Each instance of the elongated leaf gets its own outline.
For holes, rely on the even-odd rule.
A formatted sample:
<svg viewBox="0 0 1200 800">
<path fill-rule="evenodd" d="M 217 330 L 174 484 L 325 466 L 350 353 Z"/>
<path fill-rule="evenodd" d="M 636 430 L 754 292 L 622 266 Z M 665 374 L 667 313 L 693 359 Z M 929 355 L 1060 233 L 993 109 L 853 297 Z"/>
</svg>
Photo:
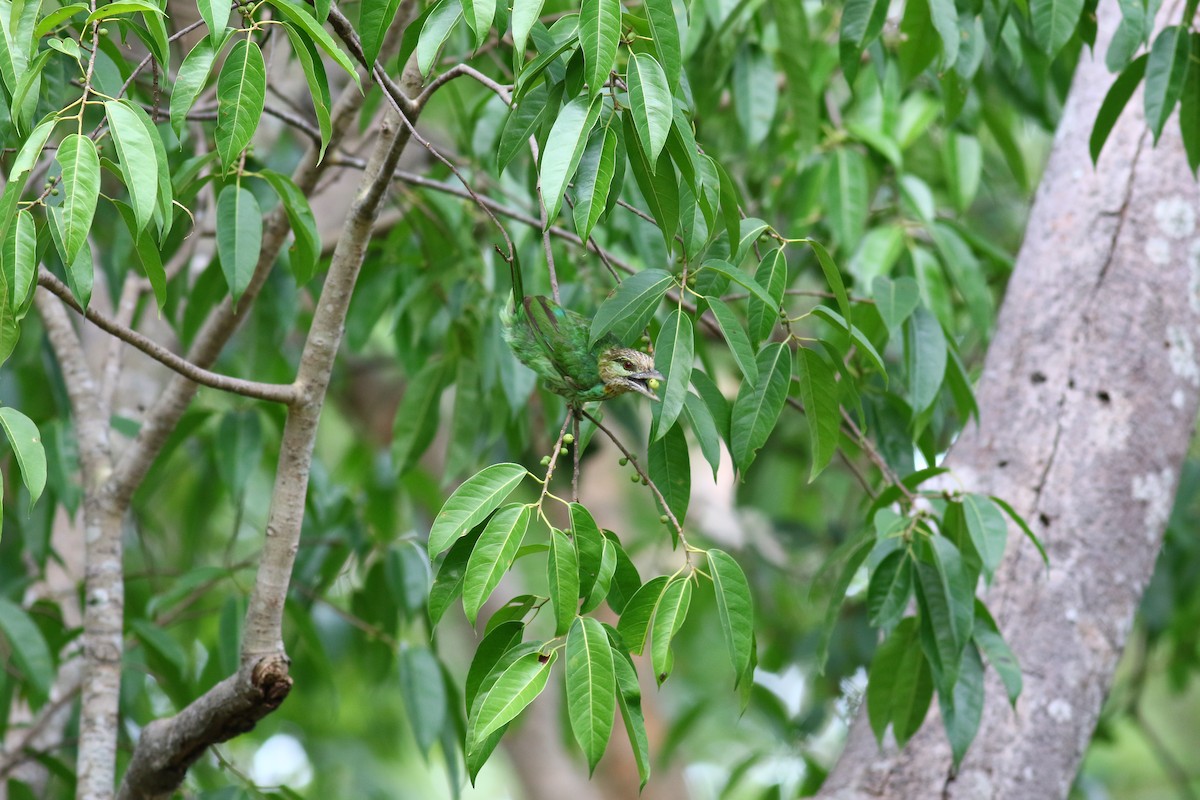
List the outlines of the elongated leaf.
<svg viewBox="0 0 1200 800">
<path fill-rule="evenodd" d="M 936 686 L 944 693 L 949 692 L 958 678 L 964 648 L 971 635 L 974 612 L 974 588 L 970 583 L 959 552 L 944 536 L 932 536 L 915 564 L 918 607 L 921 613 L 921 635 L 923 648 L 933 670 Z"/>
<path fill-rule="evenodd" d="M 644 717 L 641 707 L 641 692 L 635 668 L 628 654 L 613 646 L 613 659 L 618 690 L 617 699 L 628 738 L 632 748 L 640 779 L 640 789 L 644 788 L 650 775 L 650 753 Z"/>
<path fill-rule="evenodd" d="M 90 230 L 98 199 L 99 187 L 99 160 L 95 146 L 91 139 L 77 134 L 70 134 L 62 140 L 55 156 L 62 168 L 62 189 L 63 195 L 61 229 L 64 251 L 61 255 L 64 262 L 71 263 Z"/>
<path fill-rule="evenodd" d="M 843 146 L 835 151 L 831 160 L 824 186 L 825 199 L 828 215 L 827 222 L 840 252 L 850 252 L 863 237 L 869 204 L 869 184 L 865 157 L 855 150 Z"/>
<path fill-rule="evenodd" d="M 477 716 L 474 722 L 479 740 L 485 738 L 513 719 L 541 693 L 547 681 L 558 651 L 554 650 L 547 656 L 536 652 L 527 654 L 519 658 L 502 673 L 484 697 Z"/>
<path fill-rule="evenodd" d="M 848 0 L 843 11 L 839 39 L 839 47 L 841 63 L 848 80 L 853 82 L 858 69 L 862 53 L 879 35 L 886 20 L 888 5 L 887 0 Z"/>
<path fill-rule="evenodd" d="M 1035 546 L 1042 558 L 1045 565 L 1049 568 L 1049 563 L 1048 556 L 1040 540 L 1033 532 L 1026 521 L 1008 502 L 995 496 L 989 498 L 999 507 L 1016 523 Z"/>
<path fill-rule="evenodd" d="M 966 522 L 966 527 L 972 543 L 982 559 L 984 568 L 989 579 L 999 565 L 1003 557 L 1007 536 L 1007 523 L 1000 509 L 986 497 L 974 494 L 968 494 L 963 497 L 962 506 Z"/>
<path fill-rule="evenodd" d="M 460 485 L 447 500 L 435 519 L 430 531 L 428 549 L 431 556 L 439 554 L 498 508 L 528 473 L 520 464 L 502 463 L 487 467 Z"/>
<path fill-rule="evenodd" d="M 982 601 L 976 599 L 974 604 L 975 620 L 973 631 L 973 639 L 987 657 L 990 664 L 996 671 L 1005 687 L 1010 704 L 1013 708 L 1023 689 L 1023 681 L 1020 668 L 1015 656 L 1005 640 L 992 616 Z"/>
<path fill-rule="evenodd" d="M 881 741 L 890 723 L 898 743 L 906 742 L 923 721 L 932 698 L 933 690 L 929 663 L 925 658 L 917 638 L 916 620 L 910 617 L 901 621 L 876 652 L 870 668 L 866 697 L 869 722 L 877 739 Z"/>
<path fill-rule="evenodd" d="M 551 224 L 557 217 L 566 187 L 579 165 L 591 131 L 599 116 L 602 104 L 579 97 L 567 104 L 560 112 L 551 129 L 541 155 L 539 182 L 546 207 L 547 224 Z"/>
<path fill-rule="evenodd" d="M 1146 81 L 1144 99 L 1146 122 L 1152 132 L 1156 144 L 1168 118 L 1174 110 L 1181 95 L 1189 65 L 1191 36 L 1185 27 L 1172 26 L 1166 28 L 1157 36 L 1150 52 L 1146 68 Z"/>
<path fill-rule="evenodd" d="M 177 137 L 181 136 L 187 115 L 206 84 L 217 52 L 209 39 L 204 39 L 197 43 L 185 56 L 180 66 L 171 92 L 170 105 L 170 113 L 171 125 Z"/>
<path fill-rule="evenodd" d="M 154 292 L 157 304 L 162 308 L 166 300 L 166 276 L 159 246 L 154 242 L 149 230 L 137 231 L 137 222 L 133 209 L 127 204 L 120 201 L 112 201 L 124 221 L 134 244 L 134 249 Z"/>
<path fill-rule="evenodd" d="M 765 344 L 757 355 L 758 380 L 752 384 L 744 381 L 734 404 L 731 416 L 731 453 L 739 470 L 744 474 L 753 462 L 759 449 L 765 444 L 775 426 L 785 401 L 791 377 L 791 361 L 790 352 L 784 344 L 778 342 Z"/>
<path fill-rule="evenodd" d="M 304 285 L 313 277 L 321 252 L 321 242 L 316 222 L 307 197 L 288 176 L 269 170 L 261 170 L 259 174 L 270 184 L 280 199 L 292 230 L 294 241 L 291 251 L 290 265 L 298 285 Z"/>
<path fill-rule="evenodd" d="M 561 95 L 561 86 L 549 91 L 545 86 L 539 86 L 522 98 L 511 109 L 502 128 L 497 155 L 497 172 L 502 173 L 521 150 L 527 147 L 531 136 L 541 129 L 544 121 L 558 112 Z"/>
<path fill-rule="evenodd" d="M 512 504 L 499 510 L 491 519 L 481 535 L 468 561 L 463 588 L 463 604 L 468 621 L 474 626 L 479 610 L 511 566 L 529 525 L 530 507 L 523 504 Z"/>
<path fill-rule="evenodd" d="M 154 145 L 142 121 L 125 100 L 104 103 L 111 134 L 119 157 L 122 176 L 130 195 L 130 204 L 134 210 L 139 232 L 146 227 L 154 215 L 159 189 L 159 174 Z"/>
<path fill-rule="evenodd" d="M 666 435 L 651 442 L 648 448 L 647 472 L 650 478 L 663 494 L 672 513 L 682 526 L 688 508 L 690 497 L 690 458 L 687 443 L 681 427 L 676 423 L 668 431 Z M 677 534 L 672 527 L 673 536 Z"/>
<path fill-rule="evenodd" d="M 473 33 L 475 41 L 474 45 L 476 49 L 481 47 L 491 29 L 496 10 L 496 0 L 461 0 L 464 17 L 468 26 Z"/>
<path fill-rule="evenodd" d="M 4 241 L 7 237 L 10 226 L 16 217 L 18 200 L 24 189 L 30 172 L 40 156 L 46 141 L 58 123 L 58 119 L 52 118 L 39 124 L 30 134 L 23 144 L 12 162 L 9 174 L 0 201 L 0 241 Z"/>
<path fill-rule="evenodd" d="M 596 578 L 589 591 L 585 593 L 581 590 L 581 596 L 585 597 L 580 609 L 580 613 L 587 613 L 599 606 L 606 598 L 612 586 L 618 563 L 618 545 L 606 537 L 602 541 L 602 551 L 600 563 L 596 573 Z"/>
<path fill-rule="evenodd" d="M 609 295 L 601 305 L 593 318 L 589 335 L 589 346 L 593 345 L 607 334 L 612 333 L 620 342 L 627 342 L 646 327 L 666 292 L 674 282 L 674 278 L 663 270 L 647 269 L 624 280 Z"/>
<path fill-rule="evenodd" d="M 621 29 L 621 0 L 589 0 L 580 5 L 579 36 L 585 63 L 585 78 L 591 99 L 597 97 L 607 81 L 616 59 L 618 43 Z"/>
<path fill-rule="evenodd" d="M 722 301 L 714 297 L 705 297 L 707 302 L 729 347 L 731 354 L 747 382 L 754 383 L 758 376 L 756 358 L 748 336 L 733 311 Z"/>
<path fill-rule="evenodd" d="M 667 576 L 659 576 L 648 581 L 637 590 L 624 606 L 617 629 L 625 645 L 631 653 L 640 655 L 644 649 L 651 619 L 668 580 Z"/>
<path fill-rule="evenodd" d="M 750 297 L 748 303 L 748 332 L 755 347 L 764 340 L 769 338 L 780 318 L 780 311 L 784 294 L 788 281 L 788 264 L 782 248 L 774 248 L 765 254 L 754 275 L 755 280 L 772 299 L 772 303 L 764 303 L 756 296 Z"/>
<path fill-rule="evenodd" d="M 0 424 L 12 448 L 20 467 L 23 481 L 30 496 L 31 504 L 37 501 L 45 487 L 47 476 L 47 465 L 45 452 L 37 426 L 23 413 L 12 407 L 0 407 Z"/>
<path fill-rule="evenodd" d="M 654 408 L 654 439 L 661 439 L 675 423 L 681 413 L 689 384 L 694 360 L 694 332 L 691 318 L 680 309 L 676 309 L 670 314 L 660 330 L 655 346 L 656 365 L 666 378 L 660 395 L 661 403 Z"/>
<path fill-rule="evenodd" d="M 262 215 L 257 200 L 251 192 L 234 184 L 228 184 L 218 196 L 216 227 L 217 248 L 221 263 L 231 295 L 236 303 L 250 282 L 259 258 L 262 242 Z"/>
<path fill-rule="evenodd" d="M 813 458 L 809 481 L 815 479 L 830 462 L 837 448 L 841 421 L 837 386 L 833 369 L 827 363 L 814 349 L 801 347 L 797 353 L 797 375 L 799 383 L 800 397 L 805 409 L 805 418 L 809 432 Z"/>
<path fill-rule="evenodd" d="M 513 101 L 519 103 L 529 91 L 539 84 L 544 73 L 559 61 L 561 56 L 568 51 L 574 52 L 579 47 L 578 34 L 578 14 L 571 13 L 562 17 L 547 31 L 543 41 L 538 42 L 539 54 L 522 69 L 514 86 L 512 94 Z"/>
<path fill-rule="evenodd" d="M 285 18 L 304 32 L 309 40 L 315 42 L 317 46 L 333 59 L 354 81 L 358 85 L 359 79 L 355 64 L 315 17 L 307 7 L 287 0 L 265 0 Z"/>
<path fill-rule="evenodd" d="M 580 581 L 578 555 L 574 544 L 562 531 L 551 529 L 550 549 L 547 561 L 547 574 L 550 600 L 554 615 L 556 637 L 567 633 L 578 612 L 579 604 L 579 589 Z"/>
<path fill-rule="evenodd" d="M 356 29 L 359 35 L 365 60 L 368 68 L 374 65 L 386 34 L 393 23 L 399 7 L 399 0 L 364 0 L 360 4 L 358 25 Z"/>
<path fill-rule="evenodd" d="M 48 695 L 54 674 L 54 663 L 48 646 L 40 630 L 24 610 L 6 599 L 0 598 L 0 631 L 5 637 L 14 662 L 28 683 L 35 697 L 43 701 Z"/>
<path fill-rule="evenodd" d="M 489 631 L 480 642 L 471 663 L 464 686 L 464 698 L 467 709 L 472 708 L 485 679 L 493 670 L 508 651 L 520 644 L 525 625 L 521 621 L 510 620 L 497 625 Z"/>
<path fill-rule="evenodd" d="M 847 333 L 853 343 L 873 364 L 886 381 L 887 377 L 886 368 L 882 357 L 871 342 L 857 326 L 849 326 L 844 318 L 830 308 L 822 304 L 814 307 L 812 314 L 830 323 L 837 328 Z"/>
<path fill-rule="evenodd" d="M 578 555 L 580 582 L 579 583 L 579 598 L 586 598 L 592 590 L 599 574 L 603 560 L 605 538 L 588 509 L 578 502 L 572 502 L 569 507 L 572 535 Z"/>
<path fill-rule="evenodd" d="M 147 13 L 161 15 L 165 15 L 164 11 L 157 6 L 145 0 L 117 0 L 100 7 L 89 15 L 84 21 L 84 26 L 99 20 L 112 19 L 120 15 L 138 13 Z"/>
<path fill-rule="evenodd" d="M 1179 121 L 1183 142 L 1189 165 L 1195 175 L 1200 167 L 1200 65 L 1191 64 L 1188 69 L 1181 95 Z M 1193 58 L 1200 58 L 1200 33 L 1192 32 L 1190 51 Z"/>
<path fill-rule="evenodd" d="M 761 144 L 770 132 L 776 111 L 778 96 L 778 84 L 775 71 L 769 56 L 754 44 L 747 44 L 739 49 L 733 63 L 733 96 L 736 118 L 751 148 Z"/>
<path fill-rule="evenodd" d="M 589 238 L 592 230 L 605 210 L 615 171 L 618 135 L 615 129 L 610 125 L 594 133 L 582 156 L 578 169 L 575 188 L 575 203 L 573 215 L 577 233 L 585 241 Z"/>
<path fill-rule="evenodd" d="M 689 393 L 685 398 L 684 415 L 692 429 L 693 434 L 705 459 L 712 468 L 715 481 L 720 462 L 720 437 L 714 420 L 710 411 L 701 398 L 694 394 Z"/>
<path fill-rule="evenodd" d="M 221 69 L 217 85 L 218 115 L 216 129 L 216 149 L 226 169 L 232 168 L 242 152 L 250 142 L 261 118 L 265 99 L 265 66 L 262 54 L 257 43 L 250 39 L 239 39 L 234 45 Z"/>
<path fill-rule="evenodd" d="M 590 775 L 604 752 L 613 727 L 616 701 L 616 683 L 612 651 L 606 633 L 600 622 L 594 619 L 576 617 L 567 636 L 566 649 L 566 698 L 568 715 L 573 733 L 588 762 Z"/>
<path fill-rule="evenodd" d="M 292 23 L 284 21 L 283 26 L 292 45 L 292 49 L 298 60 L 304 73 L 321 137 L 321 144 L 318 154 L 318 163 L 323 159 L 332 134 L 331 97 L 324 63 L 314 44 Z M 297 270 L 293 263 L 293 271 Z"/>
<path fill-rule="evenodd" d="M 511 28 L 514 52 L 519 62 L 523 60 L 530 31 L 540 15 L 545 0 L 514 0 L 511 15 Z"/>
<path fill-rule="evenodd" d="M 429 13 L 424 22 L 416 48 L 418 69 L 422 75 L 428 75 L 434 64 L 442 47 L 463 15 L 461 0 L 440 0 Z"/>
<path fill-rule="evenodd" d="M 747 290 L 762 302 L 769 305 L 773 300 L 770 294 L 752 277 L 728 262 L 713 259 L 705 261 L 700 269 L 713 271 L 727 277 Z"/>
<path fill-rule="evenodd" d="M 912 277 L 904 276 L 892 280 L 884 276 L 877 276 L 872 283 L 872 297 L 875 301 L 876 308 L 892 335 L 916 308 L 919 303 L 919 289 L 916 282 Z"/>
<path fill-rule="evenodd" d="M 1049 58 L 1054 58 L 1069 40 L 1075 31 L 1084 5 L 1083 0 L 1031 0 L 1029 7 L 1034 39 Z"/>
<path fill-rule="evenodd" d="M 25 305 L 34 287 L 37 270 L 37 230 L 32 214 L 27 210 L 23 209 L 17 212 L 15 220 L 9 231 L 0 254 L 2 261 L 2 272 L 11 293 L 8 297 L 0 295 L 0 303 L 5 303 L 20 316 L 20 311 Z"/>
<path fill-rule="evenodd" d="M 691 580 L 682 576 L 669 581 L 664 589 L 655 609 L 652 625 L 651 660 L 657 682 L 660 686 L 670 674 L 673 664 L 673 659 L 670 648 L 671 642 L 686 618 L 690 604 L 692 592 Z"/>
<path fill-rule="evenodd" d="M 437 741 L 446 722 L 447 701 L 441 666 L 436 657 L 428 647 L 404 647 L 399 654 L 399 672 L 401 693 L 418 746 L 426 758 L 433 743 Z"/>
<path fill-rule="evenodd" d="M 753 642 L 753 611 L 750 589 L 742 569 L 734 559 L 721 550 L 710 549 L 707 553 L 710 576 L 713 582 L 722 630 L 735 674 L 735 685 L 749 669 Z"/>
<path fill-rule="evenodd" d="M 413 467 L 428 447 L 437 431 L 439 416 L 439 401 L 446 378 L 447 362 L 437 359 L 427 363 L 410 379 L 396 413 L 393 429 L 392 444 L 393 460 L 398 474 L 403 474 Z"/>
<path fill-rule="evenodd" d="M 632 116 L 626 113 L 623 117 L 623 137 L 630 167 L 636 182 L 663 237 L 669 253 L 674 248 L 676 231 L 680 223 L 680 202 L 678 182 L 670 160 L 661 158 L 655 163 L 650 161 L 637 136 Z"/>
<path fill-rule="evenodd" d="M 441 561 L 429 591 L 427 606 L 431 628 L 436 627 L 444 613 L 461 594 L 467 565 L 470 555 L 482 532 L 481 525 L 468 534 L 456 540 Z"/>
<path fill-rule="evenodd" d="M 88 5 L 84 3 L 71 3 L 55 9 L 39 20 L 33 34 L 33 40 L 40 40 L 73 16 L 88 10 Z"/>
<path fill-rule="evenodd" d="M 908 377 L 910 400 L 915 416 L 923 412 L 935 401 L 945 373 L 947 357 L 946 351 L 947 345 L 940 323 L 924 306 L 919 306 L 905 324 L 905 361 Z"/>
<path fill-rule="evenodd" d="M 646 0 L 644 7 L 658 57 L 669 86 L 672 92 L 678 87 L 682 70 L 682 56 L 679 29 L 673 6 L 672 0 Z"/>
<path fill-rule="evenodd" d="M 964 653 L 961 671 L 950 698 L 939 694 L 939 704 L 947 737 L 952 749 L 953 762 L 956 769 L 960 764 L 976 734 L 981 723 L 984 698 L 984 668 L 979 652 L 973 644 L 968 644 Z"/>
<path fill-rule="evenodd" d="M 830 289 L 834 292 L 840 310 L 847 324 L 852 324 L 852 307 L 841 276 L 840 271 L 825 247 L 815 240 L 807 239 L 806 242 L 812 249 L 817 258 Z"/>
<path fill-rule="evenodd" d="M 651 162 L 657 162 L 659 154 L 665 145 L 672 124 L 673 112 L 673 103 L 667 79 L 662 67 L 653 56 L 646 54 L 632 54 L 629 59 L 627 78 L 630 106 L 635 128 L 645 152 Z"/>
<path fill-rule="evenodd" d="M 913 573 L 911 560 L 907 550 L 898 549 L 885 556 L 875 569 L 870 581 L 867 598 L 868 618 L 873 627 L 886 629 L 896 625 L 906 610 L 912 590 Z"/>
</svg>

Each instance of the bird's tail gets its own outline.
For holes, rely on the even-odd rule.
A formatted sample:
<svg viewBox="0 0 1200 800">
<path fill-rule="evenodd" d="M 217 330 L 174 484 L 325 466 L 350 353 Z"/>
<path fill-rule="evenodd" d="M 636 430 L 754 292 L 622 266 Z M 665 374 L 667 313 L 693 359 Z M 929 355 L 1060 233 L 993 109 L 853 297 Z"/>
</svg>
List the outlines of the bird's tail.
<svg viewBox="0 0 1200 800">
<path fill-rule="evenodd" d="M 519 310 L 522 306 L 525 295 L 521 270 L 517 254 L 514 249 L 510 263 L 512 290 L 514 303 L 513 307 L 515 311 Z"/>
</svg>

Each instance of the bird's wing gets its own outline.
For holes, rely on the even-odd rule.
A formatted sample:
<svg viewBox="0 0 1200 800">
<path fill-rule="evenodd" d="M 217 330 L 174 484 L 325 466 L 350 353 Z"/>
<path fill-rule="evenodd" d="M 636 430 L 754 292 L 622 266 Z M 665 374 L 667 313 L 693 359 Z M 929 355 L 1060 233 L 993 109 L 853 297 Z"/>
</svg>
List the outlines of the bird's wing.
<svg viewBox="0 0 1200 800">
<path fill-rule="evenodd" d="M 589 355 L 588 344 L 588 323 L 583 317 L 565 309 L 543 296 L 524 298 L 524 307 L 530 330 L 546 356 L 563 377 L 576 382 L 589 377 L 581 374 L 582 362 Z"/>
</svg>

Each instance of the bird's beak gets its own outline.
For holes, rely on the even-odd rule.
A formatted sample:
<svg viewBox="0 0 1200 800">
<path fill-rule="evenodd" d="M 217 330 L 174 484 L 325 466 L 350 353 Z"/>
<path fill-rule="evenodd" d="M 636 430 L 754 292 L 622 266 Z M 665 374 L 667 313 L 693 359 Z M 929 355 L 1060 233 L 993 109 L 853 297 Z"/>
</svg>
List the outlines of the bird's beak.
<svg viewBox="0 0 1200 800">
<path fill-rule="evenodd" d="M 635 391 L 655 401 L 661 401 L 658 396 L 649 385 L 649 381 L 655 381 L 657 387 L 657 382 L 665 381 L 665 376 L 657 370 L 649 370 L 644 372 L 634 373 L 628 376 L 632 383 Z"/>
</svg>

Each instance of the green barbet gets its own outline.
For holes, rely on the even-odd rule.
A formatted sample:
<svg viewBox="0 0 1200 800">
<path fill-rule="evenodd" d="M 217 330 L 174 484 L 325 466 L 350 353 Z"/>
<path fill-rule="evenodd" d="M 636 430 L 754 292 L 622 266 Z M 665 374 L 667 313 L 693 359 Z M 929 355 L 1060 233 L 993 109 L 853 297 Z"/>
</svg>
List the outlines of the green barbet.
<svg viewBox="0 0 1200 800">
<path fill-rule="evenodd" d="M 606 335 L 589 347 L 590 321 L 581 315 L 562 307 L 551 299 L 543 296 L 525 297 L 518 266 L 512 266 L 514 309 L 502 312 L 503 335 L 517 358 L 536 373 L 550 390 L 566 398 L 569 404 L 577 408 L 588 402 L 600 401 L 633 391 L 655 400 L 659 399 L 655 392 L 664 376 L 655 369 L 653 356 L 641 351 L 624 347 L 612 335 Z"/>
</svg>

